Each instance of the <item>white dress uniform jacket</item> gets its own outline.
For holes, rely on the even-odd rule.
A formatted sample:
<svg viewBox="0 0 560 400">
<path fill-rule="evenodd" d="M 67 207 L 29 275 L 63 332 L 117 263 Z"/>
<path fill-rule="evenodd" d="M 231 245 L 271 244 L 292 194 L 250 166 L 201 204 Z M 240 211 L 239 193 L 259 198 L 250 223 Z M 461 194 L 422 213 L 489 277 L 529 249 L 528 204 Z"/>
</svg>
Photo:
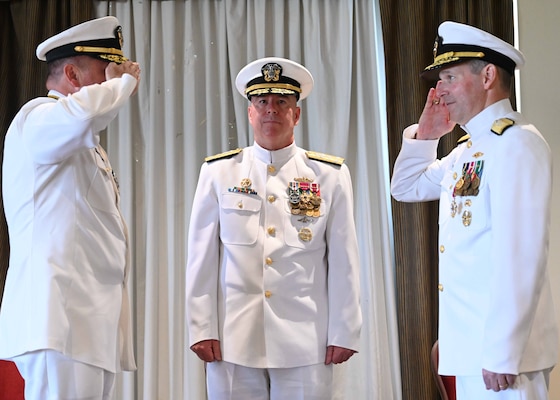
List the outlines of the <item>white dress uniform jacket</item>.
<svg viewBox="0 0 560 400">
<path fill-rule="evenodd" d="M 5 141 L 3 171 L 3 196 L 10 241 L 10 260 L 0 317 L 0 358 L 8 358 L 39 349 L 53 349 L 79 361 L 113 372 L 135 369 L 126 282 L 129 265 L 127 229 L 119 208 L 118 190 L 108 159 L 99 144 L 99 135 L 125 104 L 134 90 L 137 82 L 131 75 L 126 74 L 121 78 L 115 78 L 98 85 L 88 86 L 67 97 L 53 91 L 46 97 L 34 99 L 22 107 L 9 128 Z"/>
<path fill-rule="evenodd" d="M 519 113 L 513 111 L 508 100 L 503 100 L 485 109 L 462 127 L 471 137 L 459 145 L 445 158 L 436 161 L 437 140 L 411 140 L 418 126 L 414 125 L 405 130 L 401 152 L 396 160 L 392 180 L 392 194 L 398 201 L 413 202 L 440 199 L 439 225 L 439 319 L 440 373 L 446 375 L 480 375 L 483 368 L 492 372 L 516 374 L 550 368 L 556 363 L 558 356 L 558 335 L 547 267 L 552 179 L 551 156 L 548 145 L 534 126 L 527 123 Z M 494 122 L 503 118 L 509 119 L 515 123 L 500 134 L 493 133 Z M 466 176 L 480 178 L 471 180 L 469 191 L 464 188 Z"/>
<path fill-rule="evenodd" d="M 334 165 L 308 158 L 306 152 L 293 144 L 279 151 L 268 151 L 255 144 L 230 158 L 208 162 L 202 166 L 190 221 L 187 272 L 187 322 L 190 345 L 208 339 L 220 339 L 224 361 L 255 368 L 286 368 L 324 363 L 327 344 L 357 350 L 361 325 L 361 312 L 359 304 L 359 263 L 353 211 L 353 197 L 350 175 L 346 165 Z M 289 182 L 296 182 L 298 178 L 306 178 L 316 184 L 321 193 L 320 215 L 309 217 L 291 214 L 288 192 Z M 238 191 L 244 178 L 250 179 L 250 190 Z"/>
</svg>

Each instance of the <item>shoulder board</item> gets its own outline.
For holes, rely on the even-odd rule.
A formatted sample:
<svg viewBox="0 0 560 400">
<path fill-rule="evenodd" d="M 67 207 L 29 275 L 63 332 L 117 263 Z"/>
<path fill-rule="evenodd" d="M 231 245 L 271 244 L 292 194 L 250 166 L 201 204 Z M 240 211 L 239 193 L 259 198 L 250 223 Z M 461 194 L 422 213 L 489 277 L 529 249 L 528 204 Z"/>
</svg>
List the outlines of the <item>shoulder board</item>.
<svg viewBox="0 0 560 400">
<path fill-rule="evenodd" d="M 205 162 L 209 162 L 217 160 L 231 157 L 242 152 L 244 150 L 240 148 L 236 149 L 232 150 L 211 156 L 209 156 L 205 158 Z"/>
<path fill-rule="evenodd" d="M 311 151 L 307 151 L 306 154 L 309 159 L 312 159 L 325 162 L 332 164 L 338 165 L 342 165 L 344 162 L 344 158 L 317 152 Z"/>
<path fill-rule="evenodd" d="M 467 134 L 463 136 L 458 140 L 457 144 L 460 144 L 465 142 L 469 140 L 470 138 L 470 134 Z"/>
<path fill-rule="evenodd" d="M 503 118 L 496 120 L 492 126 L 491 131 L 497 135 L 502 135 L 505 131 L 507 129 L 515 124 L 515 121 L 511 119 L 507 118 Z"/>
</svg>

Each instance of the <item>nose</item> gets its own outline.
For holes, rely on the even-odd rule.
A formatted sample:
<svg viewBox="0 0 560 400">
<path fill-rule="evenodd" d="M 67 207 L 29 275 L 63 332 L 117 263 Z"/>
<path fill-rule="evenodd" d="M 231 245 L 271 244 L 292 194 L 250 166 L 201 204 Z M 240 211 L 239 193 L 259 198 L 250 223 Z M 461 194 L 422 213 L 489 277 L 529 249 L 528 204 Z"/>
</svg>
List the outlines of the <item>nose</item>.
<svg viewBox="0 0 560 400">
<path fill-rule="evenodd" d="M 277 112 L 276 108 L 273 102 L 269 102 L 266 107 L 266 113 L 269 114 L 276 114 Z"/>
</svg>

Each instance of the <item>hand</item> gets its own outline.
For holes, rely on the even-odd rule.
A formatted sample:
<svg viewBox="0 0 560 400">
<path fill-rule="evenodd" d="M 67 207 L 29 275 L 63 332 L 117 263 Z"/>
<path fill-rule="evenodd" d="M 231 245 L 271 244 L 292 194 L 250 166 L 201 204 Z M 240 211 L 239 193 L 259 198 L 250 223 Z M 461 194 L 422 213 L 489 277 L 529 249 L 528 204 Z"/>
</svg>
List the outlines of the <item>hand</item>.
<svg viewBox="0 0 560 400">
<path fill-rule="evenodd" d="M 355 352 L 354 350 L 348 349 L 342 347 L 334 346 L 328 346 L 327 349 L 325 361 L 325 364 L 328 365 L 332 363 L 335 364 L 339 364 L 344 362 L 348 360 Z"/>
<path fill-rule="evenodd" d="M 222 359 L 220 341 L 212 339 L 210 340 L 204 340 L 196 343 L 191 346 L 190 349 L 197 354 L 200 359 L 206 362 L 221 361 Z"/>
<path fill-rule="evenodd" d="M 452 131 L 456 123 L 451 121 L 450 120 L 449 112 L 445 103 L 444 100 L 436 96 L 436 88 L 431 88 L 428 93 L 426 102 L 422 113 L 419 120 L 419 124 L 416 138 L 420 140 L 432 140 L 437 139 Z"/>
<path fill-rule="evenodd" d="M 108 64 L 105 70 L 105 76 L 107 81 L 113 78 L 117 78 L 122 77 L 123 74 L 127 73 L 131 75 L 136 78 L 137 84 L 133 94 L 136 93 L 140 79 L 140 75 L 141 71 L 139 64 L 136 62 L 128 61 L 118 64 L 112 62 Z"/>
<path fill-rule="evenodd" d="M 506 390 L 514 385 L 517 376 L 510 374 L 502 374 L 496 373 L 483 369 L 482 371 L 483 379 L 485 383 L 487 390 L 492 390 L 496 392 L 503 390 Z"/>
</svg>

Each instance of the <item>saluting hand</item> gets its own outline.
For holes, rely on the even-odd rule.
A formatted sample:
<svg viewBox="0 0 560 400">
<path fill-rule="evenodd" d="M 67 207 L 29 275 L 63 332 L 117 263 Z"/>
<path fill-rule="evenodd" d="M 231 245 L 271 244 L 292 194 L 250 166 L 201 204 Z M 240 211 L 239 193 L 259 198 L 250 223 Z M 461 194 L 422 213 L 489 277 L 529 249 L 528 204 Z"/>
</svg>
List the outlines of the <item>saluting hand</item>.
<svg viewBox="0 0 560 400">
<path fill-rule="evenodd" d="M 450 115 L 444 100 L 438 97 L 435 88 L 431 88 L 428 93 L 426 102 L 422 113 L 419 120 L 419 124 L 416 138 L 422 140 L 431 140 L 438 139 L 448 133 L 451 132 L 456 124 L 450 120 Z"/>
<path fill-rule="evenodd" d="M 137 91 L 140 78 L 141 69 L 138 63 L 129 60 L 119 64 L 112 62 L 107 65 L 105 72 L 106 80 L 109 80 L 113 78 L 117 78 L 122 77 L 123 74 L 127 73 L 131 75 L 136 78 L 137 84 L 133 94 Z"/>
</svg>

